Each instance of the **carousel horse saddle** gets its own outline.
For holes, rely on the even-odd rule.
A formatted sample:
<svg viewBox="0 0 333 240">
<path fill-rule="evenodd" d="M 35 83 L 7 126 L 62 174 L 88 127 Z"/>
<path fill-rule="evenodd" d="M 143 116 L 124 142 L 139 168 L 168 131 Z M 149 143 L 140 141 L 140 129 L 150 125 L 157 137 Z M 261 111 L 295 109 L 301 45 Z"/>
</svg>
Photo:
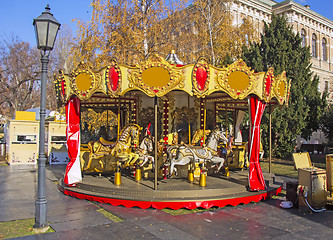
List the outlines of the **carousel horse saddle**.
<svg viewBox="0 0 333 240">
<path fill-rule="evenodd" d="M 104 139 L 105 138 L 100 137 L 100 139 L 99 140 L 102 145 L 108 147 L 112 148 L 117 144 L 115 142 L 111 142 Z"/>
</svg>

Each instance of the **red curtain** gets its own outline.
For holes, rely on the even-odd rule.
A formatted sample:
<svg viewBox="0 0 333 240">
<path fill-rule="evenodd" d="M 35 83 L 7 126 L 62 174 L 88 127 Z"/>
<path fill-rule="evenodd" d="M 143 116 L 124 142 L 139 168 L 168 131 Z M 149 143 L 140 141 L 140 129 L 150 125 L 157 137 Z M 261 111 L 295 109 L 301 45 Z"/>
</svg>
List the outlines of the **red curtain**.
<svg viewBox="0 0 333 240">
<path fill-rule="evenodd" d="M 69 163 L 67 164 L 66 171 L 64 179 L 64 183 L 69 186 L 73 186 L 77 183 L 82 181 L 82 177 L 80 163 L 80 101 L 77 97 L 72 97 L 66 105 L 66 120 L 67 126 L 66 133 L 67 145 L 68 155 L 70 159 Z"/>
<path fill-rule="evenodd" d="M 249 159 L 250 163 L 249 168 L 249 187 L 251 191 L 265 190 L 266 186 L 261 168 L 259 163 L 260 141 L 260 125 L 262 117 L 266 104 L 257 97 L 253 95 L 250 99 L 250 116 L 251 124 L 249 138 Z"/>
</svg>

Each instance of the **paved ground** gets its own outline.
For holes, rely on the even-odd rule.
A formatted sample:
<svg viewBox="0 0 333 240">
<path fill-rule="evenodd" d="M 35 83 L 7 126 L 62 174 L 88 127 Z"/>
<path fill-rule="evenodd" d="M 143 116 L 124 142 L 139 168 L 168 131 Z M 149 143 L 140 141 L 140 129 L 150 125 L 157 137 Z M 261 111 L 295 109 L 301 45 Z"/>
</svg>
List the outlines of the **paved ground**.
<svg viewBox="0 0 333 240">
<path fill-rule="evenodd" d="M 316 214 L 296 209 L 283 209 L 279 207 L 280 200 L 275 199 L 233 207 L 228 207 L 197 213 L 174 216 L 161 210 L 149 209 L 145 210 L 134 208 L 115 207 L 107 204 L 95 203 L 77 199 L 64 195 L 57 190 L 56 181 L 63 176 L 64 166 L 47 166 L 47 180 L 48 220 L 55 232 L 18 238 L 17 239 L 121 239 L 180 239 L 184 240 L 209 239 L 331 239 L 333 234 L 333 211 L 328 211 Z M 0 221 L 5 221 L 34 218 L 34 210 L 37 174 L 36 167 L 32 166 L 0 166 Z M 100 213 L 101 208 L 124 220 L 120 222 L 114 222 Z"/>
</svg>

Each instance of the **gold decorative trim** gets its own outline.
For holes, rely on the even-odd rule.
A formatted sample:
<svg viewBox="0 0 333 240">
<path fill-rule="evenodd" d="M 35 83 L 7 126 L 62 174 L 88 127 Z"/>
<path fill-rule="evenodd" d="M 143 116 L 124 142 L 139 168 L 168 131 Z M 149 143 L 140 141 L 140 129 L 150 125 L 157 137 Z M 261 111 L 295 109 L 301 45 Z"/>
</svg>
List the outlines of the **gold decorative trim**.
<svg viewBox="0 0 333 240">
<path fill-rule="evenodd" d="M 147 95 L 151 97 L 155 96 L 160 97 L 175 89 L 182 89 L 184 86 L 184 77 L 181 70 L 176 68 L 167 61 L 161 57 L 159 55 L 155 54 L 147 60 L 138 65 L 133 69 L 129 69 L 129 78 L 128 76 L 129 84 L 129 90 L 136 89 L 140 90 Z M 170 76 L 170 80 L 165 86 L 159 87 L 149 86 L 143 82 L 142 77 L 143 72 L 148 69 L 154 67 L 158 67 L 164 69 L 168 72 Z"/>
<path fill-rule="evenodd" d="M 83 62 L 82 61 L 74 71 L 73 69 L 71 80 L 70 82 L 71 88 L 76 96 L 81 100 L 86 100 L 90 98 L 95 91 L 99 86 L 100 80 L 99 74 L 95 74 L 91 69 L 91 67 L 87 64 Z M 80 90 L 77 85 L 76 81 L 78 76 L 83 73 L 85 73 L 89 75 L 91 79 L 91 83 L 88 89 L 86 90 Z"/>
<path fill-rule="evenodd" d="M 262 88 L 263 93 L 263 97 L 264 101 L 269 102 L 271 98 L 272 94 L 272 90 L 274 81 L 275 81 L 274 74 L 274 68 L 272 67 L 270 67 L 266 73 L 264 77 L 263 84 L 263 90 Z M 271 82 L 269 83 L 267 83 L 267 80 L 269 76 Z M 271 84 L 270 85 L 267 93 L 267 84 Z"/>
<path fill-rule="evenodd" d="M 203 97 L 207 95 L 209 87 L 210 77 L 210 69 L 206 59 L 202 57 L 200 57 L 197 61 L 193 68 L 192 73 L 192 90 L 194 94 L 195 95 L 199 97 Z M 204 68 L 205 71 L 207 75 L 206 78 L 205 82 L 202 88 L 202 91 L 200 88 L 197 77 L 197 72 L 199 68 Z"/>
<path fill-rule="evenodd" d="M 105 79 L 106 91 L 109 96 L 110 94 L 110 97 L 115 97 L 120 95 L 121 91 L 122 78 L 122 74 L 120 68 L 117 63 L 115 59 L 111 59 L 110 63 L 107 68 L 105 72 Z M 111 83 L 109 76 L 109 72 L 113 67 L 118 74 L 118 79 L 117 86 L 115 90 L 112 90 Z"/>
<path fill-rule="evenodd" d="M 65 76 L 62 70 L 59 70 L 59 75 L 54 74 L 54 87 L 56 94 L 59 106 L 64 103 L 65 103 L 66 97 L 67 86 Z"/>
<path fill-rule="evenodd" d="M 233 99 L 243 99 L 249 95 L 257 85 L 258 84 L 258 80 L 254 73 L 254 71 L 249 67 L 246 64 L 242 59 L 240 59 L 228 66 L 223 68 L 222 71 L 218 72 L 218 73 L 215 79 L 217 84 L 216 88 L 219 90 L 224 91 L 230 95 Z M 228 77 L 235 72 L 241 72 L 247 75 L 249 79 L 249 82 L 246 88 L 242 90 L 238 90 L 231 87 L 228 81 Z"/>
<path fill-rule="evenodd" d="M 289 96 L 290 86 L 290 80 L 288 84 L 288 82 L 286 77 L 286 73 L 285 71 L 280 74 L 280 75 L 276 77 L 273 85 L 272 86 L 272 92 L 274 95 L 274 96 L 278 101 L 280 105 L 281 105 L 286 101 Z M 284 89 L 279 89 L 281 88 L 281 84 L 284 84 Z M 281 94 L 281 91 L 283 91 L 283 94 Z"/>
</svg>

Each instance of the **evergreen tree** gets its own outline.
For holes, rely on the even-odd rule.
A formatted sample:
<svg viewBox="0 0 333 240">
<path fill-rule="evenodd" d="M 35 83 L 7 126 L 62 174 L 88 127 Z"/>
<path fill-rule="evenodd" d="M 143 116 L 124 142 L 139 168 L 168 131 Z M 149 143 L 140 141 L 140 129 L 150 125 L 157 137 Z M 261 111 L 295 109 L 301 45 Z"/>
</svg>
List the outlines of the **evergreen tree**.
<svg viewBox="0 0 333 240">
<path fill-rule="evenodd" d="M 272 15 L 271 22 L 269 25 L 265 23 L 264 30 L 261 36 L 261 41 L 256 43 L 252 43 L 248 49 L 244 46 L 242 59 L 256 71 L 267 71 L 269 67 L 273 66 L 275 75 L 279 75 L 282 71 L 286 71 L 287 77 L 292 80 L 288 107 L 276 108 L 272 113 L 272 152 L 275 157 L 289 157 L 295 147 L 295 140 L 298 135 L 302 134 L 302 132 L 308 124 L 315 124 L 311 127 L 311 131 L 317 129 L 315 121 L 310 122 L 313 116 L 320 117 L 323 104 L 318 91 L 318 78 L 313 78 L 312 73 L 310 69 L 311 65 L 310 61 L 311 56 L 309 47 L 301 47 L 301 38 L 293 32 L 292 26 L 288 25 L 286 19 L 282 16 Z M 266 153 L 269 147 L 269 133 L 268 124 L 269 114 L 266 108 L 262 123 L 262 140 Z M 310 106 L 311 102 L 311 112 L 314 106 L 316 111 L 309 115 Z"/>
<path fill-rule="evenodd" d="M 333 104 L 330 104 L 324 114 L 323 119 L 323 124 L 322 129 L 324 133 L 328 139 L 329 145 L 332 146 L 333 144 Z"/>
<path fill-rule="evenodd" d="M 322 95 L 321 95 L 319 91 L 318 90 L 319 78 L 316 74 L 311 84 L 312 86 L 310 87 L 309 96 L 307 96 L 307 100 L 310 110 L 306 120 L 307 124 L 301 134 L 304 139 L 308 139 L 309 140 L 313 132 L 317 131 L 318 130 L 322 127 L 323 116 L 327 105 L 327 97 L 328 93 L 326 89 Z"/>
</svg>

